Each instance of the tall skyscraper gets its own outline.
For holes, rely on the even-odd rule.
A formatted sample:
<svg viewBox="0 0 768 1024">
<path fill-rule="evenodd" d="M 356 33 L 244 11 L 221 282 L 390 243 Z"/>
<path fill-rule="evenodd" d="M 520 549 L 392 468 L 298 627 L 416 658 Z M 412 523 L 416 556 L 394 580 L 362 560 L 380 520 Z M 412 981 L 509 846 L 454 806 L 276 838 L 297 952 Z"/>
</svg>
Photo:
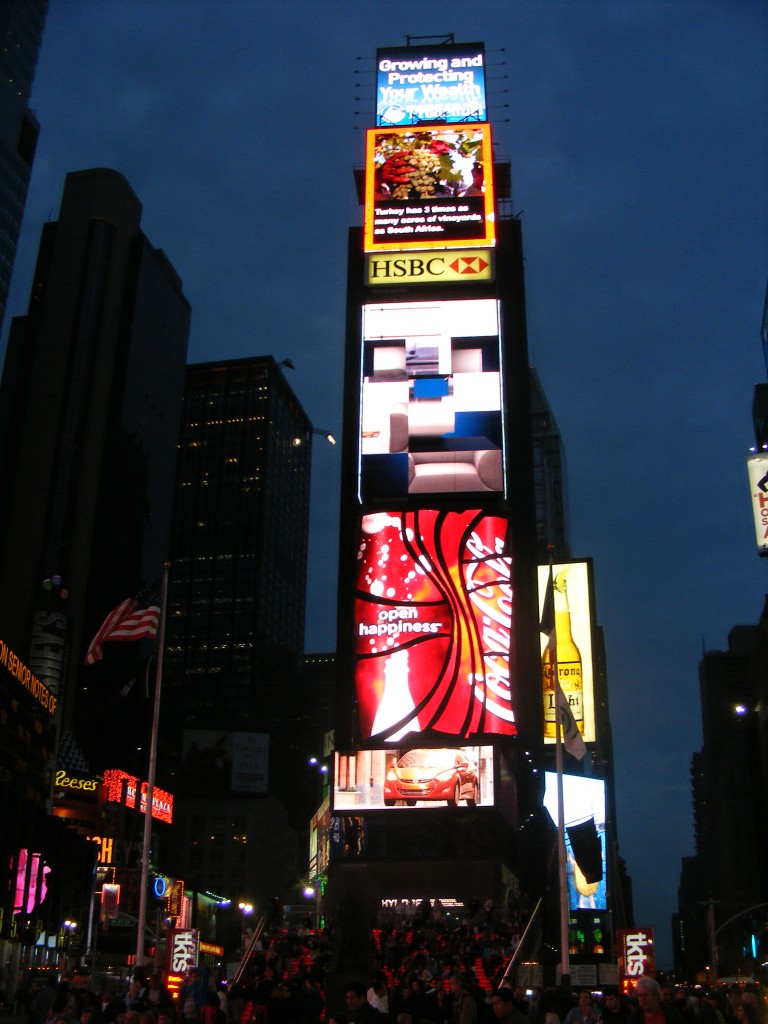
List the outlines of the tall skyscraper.
<svg viewBox="0 0 768 1024">
<path fill-rule="evenodd" d="M 116 692 L 137 674 L 137 644 L 108 644 L 102 663 L 84 667 L 85 648 L 109 610 L 159 576 L 167 558 L 176 446 L 190 316 L 180 279 L 162 251 L 154 248 L 140 230 L 141 204 L 122 174 L 97 168 L 67 175 L 59 218 L 44 227 L 27 316 L 13 319 L 0 393 L 0 467 L 7 490 L 0 514 L 0 626 L 3 636 L 59 700 L 66 726 L 74 726 L 95 770 L 121 763 L 116 759 L 143 744 L 143 736 L 112 728 L 113 717 L 126 718 L 126 706 L 119 705 Z"/>
<path fill-rule="evenodd" d="M 192 365 L 187 368 L 179 449 L 172 537 L 172 565 L 164 678 L 164 739 L 180 754 L 187 729 L 187 747 L 202 740 L 197 730 L 268 734 L 294 713 L 303 655 L 306 584 L 312 425 L 289 385 L 280 366 L 270 355 L 231 361 Z"/>
<path fill-rule="evenodd" d="M 566 458 L 561 436 L 551 408 L 535 369 L 530 368 L 531 417 L 531 427 L 533 451 L 538 558 L 541 565 L 549 560 L 549 546 L 552 545 L 552 557 L 557 562 L 571 557 L 568 533 L 566 474 Z"/>
<path fill-rule="evenodd" d="M 0 6 L 0 327 L 2 326 L 13 266 L 39 132 L 39 124 L 29 105 L 35 71 L 49 0 L 4 0 Z"/>
</svg>

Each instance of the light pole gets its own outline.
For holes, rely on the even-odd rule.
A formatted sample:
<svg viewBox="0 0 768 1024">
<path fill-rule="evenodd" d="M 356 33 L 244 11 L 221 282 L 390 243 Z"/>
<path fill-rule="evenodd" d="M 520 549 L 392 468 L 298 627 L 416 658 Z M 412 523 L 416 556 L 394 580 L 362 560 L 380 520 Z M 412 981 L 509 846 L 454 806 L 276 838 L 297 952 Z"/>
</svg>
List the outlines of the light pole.
<svg viewBox="0 0 768 1024">
<path fill-rule="evenodd" d="M 67 919 L 63 923 L 63 927 L 65 931 L 65 969 L 69 969 L 71 939 L 73 934 L 77 928 L 77 921 Z"/>
<path fill-rule="evenodd" d="M 254 907 L 252 904 L 245 902 L 240 902 L 238 906 L 242 914 L 241 948 L 241 956 L 245 956 L 246 950 L 246 921 L 248 916 L 252 915 L 254 911 Z"/>
</svg>

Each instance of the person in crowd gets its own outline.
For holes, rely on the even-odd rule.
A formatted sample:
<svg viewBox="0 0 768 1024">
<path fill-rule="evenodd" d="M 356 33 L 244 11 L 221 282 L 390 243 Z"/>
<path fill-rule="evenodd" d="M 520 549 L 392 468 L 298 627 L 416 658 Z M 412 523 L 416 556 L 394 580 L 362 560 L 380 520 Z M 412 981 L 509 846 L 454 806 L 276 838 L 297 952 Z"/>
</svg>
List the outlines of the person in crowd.
<svg viewBox="0 0 768 1024">
<path fill-rule="evenodd" d="M 517 1007 L 514 992 L 505 986 L 495 990 L 491 997 L 491 1006 L 495 1019 L 503 1024 L 528 1024 L 528 1017 Z"/>
<path fill-rule="evenodd" d="M 628 1014 L 628 1009 L 624 1004 L 618 988 L 614 986 L 609 986 L 605 988 L 603 996 L 603 1006 L 600 1015 L 601 1024 L 627 1024 Z"/>
<path fill-rule="evenodd" d="M 709 991 L 701 1001 L 699 1010 L 696 1016 L 696 1024 L 725 1024 L 725 1019 L 722 1010 L 722 1005 L 720 993 L 716 991 Z"/>
<path fill-rule="evenodd" d="M 374 976 L 371 986 L 366 993 L 366 997 L 369 1004 L 380 1013 L 387 1015 L 389 1014 L 389 999 L 386 982 L 386 976 L 383 972 L 379 971 Z"/>
<path fill-rule="evenodd" d="M 583 989 L 578 993 L 578 1005 L 569 1010 L 565 1017 L 563 1024 L 595 1024 L 600 1018 L 599 1012 L 595 1006 L 592 994 L 589 990 Z"/>
<path fill-rule="evenodd" d="M 450 980 L 450 990 L 452 998 L 451 1007 L 451 1018 L 452 1024 L 477 1024 L 477 1006 L 470 992 L 470 981 L 463 973 L 454 973 Z"/>
<path fill-rule="evenodd" d="M 761 1017 L 757 1008 L 751 1001 L 744 1001 L 742 998 L 736 1010 L 736 1019 L 739 1024 L 761 1024 Z"/>
<path fill-rule="evenodd" d="M 662 1003 L 660 999 L 660 986 L 654 978 L 648 977 L 642 977 L 637 981 L 636 992 L 638 1007 L 629 1017 L 628 1024 L 683 1024 L 682 1018 L 671 1003 Z"/>
<path fill-rule="evenodd" d="M 384 1019 L 382 1015 L 366 1000 L 366 988 L 359 982 L 351 982 L 345 988 L 345 1000 L 348 1024 L 376 1024 Z"/>
<path fill-rule="evenodd" d="M 759 1001 L 758 994 L 754 990 L 746 989 L 741 994 L 740 1003 L 752 1006 L 756 1012 L 759 1020 L 762 1022 L 765 1018 L 764 1009 L 764 1005 L 760 999 Z"/>
<path fill-rule="evenodd" d="M 159 1009 L 171 1005 L 172 1001 L 170 994 L 163 981 L 162 975 L 155 972 L 149 977 L 148 987 L 145 1001 L 148 1008 L 153 1010 L 156 1014 Z"/>
<path fill-rule="evenodd" d="M 100 991 L 96 1000 L 96 1014 L 99 1024 L 115 1024 L 118 1014 L 122 1008 L 121 1001 L 114 989 L 110 988 L 105 988 Z"/>
<path fill-rule="evenodd" d="M 192 966 L 187 972 L 184 982 L 179 990 L 178 1003 L 180 1018 L 189 1024 L 199 1024 L 201 1010 L 205 1002 L 205 989 L 201 969 Z"/>
</svg>

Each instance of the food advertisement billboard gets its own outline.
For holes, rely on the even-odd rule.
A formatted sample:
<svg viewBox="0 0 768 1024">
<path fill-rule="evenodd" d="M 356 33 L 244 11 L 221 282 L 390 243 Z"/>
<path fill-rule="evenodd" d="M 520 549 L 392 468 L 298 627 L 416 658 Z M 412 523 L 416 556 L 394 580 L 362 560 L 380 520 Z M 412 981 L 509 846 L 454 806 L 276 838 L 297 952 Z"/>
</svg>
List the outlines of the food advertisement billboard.
<svg viewBox="0 0 768 1024">
<path fill-rule="evenodd" d="M 759 553 L 762 557 L 768 555 L 768 453 L 761 453 L 749 457 L 747 461 L 757 548 Z"/>
<path fill-rule="evenodd" d="M 355 678 L 359 739 L 363 744 L 400 744 L 407 738 L 416 745 L 420 734 L 429 731 L 462 739 L 484 734 L 511 736 L 517 733 L 512 698 L 511 666 L 514 662 L 514 611 L 511 578 L 512 558 L 503 556 L 508 520 L 471 509 L 459 511 L 414 510 L 363 515 L 359 536 L 354 590 Z"/>
<path fill-rule="evenodd" d="M 445 123 L 485 121 L 487 116 L 484 47 L 482 43 L 462 43 L 458 44 L 398 47 L 377 50 L 376 77 L 376 124 L 393 126 L 438 120 Z"/>
<path fill-rule="evenodd" d="M 493 750 L 492 746 L 472 746 L 428 748 L 404 746 L 392 749 L 362 750 L 349 754 L 335 753 L 334 790 L 334 809 L 337 813 L 354 809 L 422 808 L 491 806 L 494 802 Z"/>
<path fill-rule="evenodd" d="M 493 169 L 490 126 L 483 124 L 470 126 L 409 129 L 381 128 L 368 130 L 365 169 L 364 247 L 366 252 L 393 250 L 478 247 L 487 248 L 495 244 Z"/>
<path fill-rule="evenodd" d="M 549 582 L 550 566 L 538 566 L 539 613 L 542 629 L 540 636 L 542 663 L 542 694 L 546 744 L 556 743 L 555 691 L 553 683 L 555 664 L 560 685 L 583 739 L 587 742 L 595 741 L 592 635 L 589 571 L 589 564 L 585 560 L 553 565 L 551 588 Z M 553 622 L 545 631 L 543 619 L 548 589 L 552 594 Z M 552 625 L 556 636 L 556 646 L 553 640 Z"/>
<path fill-rule="evenodd" d="M 371 502 L 462 492 L 497 493 L 503 492 L 503 414 L 498 304 L 494 298 L 370 304 L 363 306 L 361 375 L 360 500 Z"/>
<path fill-rule="evenodd" d="M 570 909 L 607 910 L 606 864 L 605 781 L 596 779 L 569 775 L 563 775 L 563 796 L 566 850 L 566 872 Z M 544 805 L 556 827 L 559 822 L 556 773 L 546 771 Z M 582 844 L 583 837 L 590 835 L 595 846 L 593 851 L 588 841 Z"/>
</svg>

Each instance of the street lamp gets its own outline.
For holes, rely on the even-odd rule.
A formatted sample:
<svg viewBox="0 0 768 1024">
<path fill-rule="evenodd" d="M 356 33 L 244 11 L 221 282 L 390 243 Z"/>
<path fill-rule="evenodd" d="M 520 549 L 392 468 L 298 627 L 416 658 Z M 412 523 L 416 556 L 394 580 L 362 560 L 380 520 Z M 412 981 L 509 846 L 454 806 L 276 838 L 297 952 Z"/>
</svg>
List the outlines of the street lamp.
<svg viewBox="0 0 768 1024">
<path fill-rule="evenodd" d="M 320 890 L 319 886 L 306 885 L 303 889 L 303 895 L 305 898 L 314 900 L 314 926 L 315 930 L 319 930 L 320 926 Z"/>
<path fill-rule="evenodd" d="M 245 956 L 246 950 L 246 920 L 248 916 L 252 915 L 254 911 L 254 907 L 252 904 L 245 902 L 240 902 L 238 906 L 242 914 L 241 948 L 241 955 Z"/>
<path fill-rule="evenodd" d="M 70 949 L 72 935 L 77 929 L 77 921 L 67 919 L 63 923 L 63 927 L 65 931 L 65 968 L 69 969 Z"/>
</svg>

